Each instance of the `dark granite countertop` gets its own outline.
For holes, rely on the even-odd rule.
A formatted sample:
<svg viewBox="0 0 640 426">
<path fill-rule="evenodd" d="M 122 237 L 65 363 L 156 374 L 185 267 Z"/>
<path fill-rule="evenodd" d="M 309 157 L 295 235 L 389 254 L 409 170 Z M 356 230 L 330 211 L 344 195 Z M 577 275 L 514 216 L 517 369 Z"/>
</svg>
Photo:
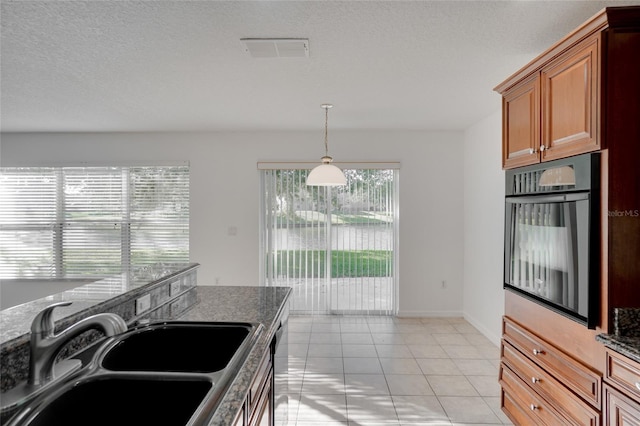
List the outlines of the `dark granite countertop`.
<svg viewBox="0 0 640 426">
<path fill-rule="evenodd" d="M 607 334 L 601 334 L 596 336 L 596 340 L 600 341 L 607 347 L 639 363 L 640 363 L 640 337 L 624 337 Z"/>
<path fill-rule="evenodd" d="M 145 266 L 134 268 L 126 272 L 99 280 L 89 284 L 19 305 L 0 311 L 0 344 L 4 345 L 10 342 L 15 345 L 29 341 L 29 337 L 31 322 L 38 313 L 51 304 L 59 302 L 72 302 L 72 305 L 58 308 L 52 313 L 55 321 L 65 318 L 75 321 L 79 318 L 98 311 L 101 304 L 116 304 L 120 300 L 135 297 L 137 293 L 151 287 L 156 283 L 170 278 L 175 275 L 197 268 L 199 264 L 194 263 L 190 264 L 159 264 L 152 266 Z"/>
<path fill-rule="evenodd" d="M 614 334 L 601 334 L 596 336 L 596 340 L 603 343 L 607 347 L 635 361 L 640 363 L 640 308 L 616 308 L 614 311 Z"/>
<path fill-rule="evenodd" d="M 263 325 L 262 332 L 219 404 L 209 424 L 217 426 L 232 425 L 245 400 L 251 384 L 258 371 L 260 363 L 282 321 L 288 318 L 288 300 L 291 290 L 287 287 L 250 287 L 196 286 L 191 289 L 195 294 L 198 302 L 188 307 L 187 311 L 177 317 L 167 319 L 186 321 L 211 321 L 259 323 Z M 4 312 L 3 323 L 15 325 L 3 331 L 3 346 L 13 346 L 16 342 L 28 337 L 28 331 L 22 330 L 19 310 Z M 104 297 L 105 301 L 137 293 L 138 284 L 134 284 L 130 287 L 121 287 L 125 292 Z M 41 307 L 41 301 L 32 305 L 33 309 L 26 309 L 24 314 L 29 318 L 25 323 L 27 328 L 30 323 L 30 316 Z M 80 311 L 85 310 L 96 303 L 100 304 L 101 300 L 83 303 L 73 303 Z M 198 266 L 194 264 L 185 269 L 189 270 Z M 42 307 L 54 301 L 47 300 Z"/>
<path fill-rule="evenodd" d="M 198 286 L 197 291 L 199 301 L 191 310 L 178 319 L 188 321 L 221 321 L 262 323 L 264 330 L 222 400 L 209 424 L 217 426 L 232 425 L 238 412 L 242 407 L 252 381 L 256 374 L 264 353 L 269 350 L 271 342 L 282 320 L 288 318 L 288 306 L 287 302 L 291 291 L 289 287 L 254 287 Z"/>
</svg>

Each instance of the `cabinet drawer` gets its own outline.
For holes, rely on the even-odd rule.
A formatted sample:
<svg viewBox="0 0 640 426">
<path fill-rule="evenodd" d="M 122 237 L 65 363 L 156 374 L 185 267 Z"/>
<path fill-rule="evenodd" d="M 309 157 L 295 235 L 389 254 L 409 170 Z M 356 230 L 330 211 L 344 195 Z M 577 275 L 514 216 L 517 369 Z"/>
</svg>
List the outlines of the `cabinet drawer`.
<svg viewBox="0 0 640 426">
<path fill-rule="evenodd" d="M 581 364 L 557 348 L 505 317 L 503 324 L 503 338 L 534 362 L 552 375 L 582 398 L 599 410 L 600 406 L 601 380 L 600 375 Z"/>
<path fill-rule="evenodd" d="M 605 385 L 604 390 L 605 395 L 604 400 L 605 407 L 604 414 L 607 424 L 613 426 L 640 426 L 640 403 L 629 398 L 609 386 Z"/>
<path fill-rule="evenodd" d="M 531 425 L 535 424 L 537 420 L 529 412 L 529 408 L 524 407 L 522 402 L 518 401 L 514 396 L 509 387 L 503 387 L 501 390 L 501 407 L 503 411 L 515 425 Z"/>
<path fill-rule="evenodd" d="M 536 365 L 508 343 L 503 341 L 502 350 L 502 360 L 506 364 L 535 392 L 546 398 L 562 415 L 566 417 L 568 422 L 577 425 L 583 425 L 596 426 L 600 425 L 600 414 L 589 405 L 582 401 L 561 383 L 548 373 Z"/>
<path fill-rule="evenodd" d="M 502 403 L 503 408 L 508 415 L 513 415 L 513 419 L 514 423 L 523 425 L 532 424 L 539 425 L 541 424 L 553 426 L 567 423 L 543 398 L 533 392 L 509 367 L 502 362 L 500 372 L 500 382 L 503 394 Z M 533 421 L 523 421 L 528 418 Z"/>
<path fill-rule="evenodd" d="M 607 361 L 606 366 L 606 380 L 617 385 L 622 389 L 628 392 L 632 396 L 640 401 L 640 365 L 633 361 L 607 349 L 606 354 Z"/>
</svg>

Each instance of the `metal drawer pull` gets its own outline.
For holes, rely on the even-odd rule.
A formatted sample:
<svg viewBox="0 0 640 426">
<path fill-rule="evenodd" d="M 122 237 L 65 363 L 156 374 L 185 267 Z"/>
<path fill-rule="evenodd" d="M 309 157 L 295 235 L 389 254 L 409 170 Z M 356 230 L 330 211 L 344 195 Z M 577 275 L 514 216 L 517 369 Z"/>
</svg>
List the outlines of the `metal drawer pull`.
<svg viewBox="0 0 640 426">
<path fill-rule="evenodd" d="M 544 351 L 542 350 L 537 349 L 533 349 L 533 354 L 537 356 L 537 355 L 542 354 L 544 354 Z"/>
<path fill-rule="evenodd" d="M 638 390 L 640 390 L 640 382 L 635 382 L 635 385 Z"/>
<path fill-rule="evenodd" d="M 534 411 L 538 409 L 538 406 L 532 403 L 531 405 L 530 403 L 530 408 L 533 412 Z"/>
<path fill-rule="evenodd" d="M 540 382 L 540 379 L 535 377 L 532 377 L 531 380 L 533 384 Z"/>
</svg>

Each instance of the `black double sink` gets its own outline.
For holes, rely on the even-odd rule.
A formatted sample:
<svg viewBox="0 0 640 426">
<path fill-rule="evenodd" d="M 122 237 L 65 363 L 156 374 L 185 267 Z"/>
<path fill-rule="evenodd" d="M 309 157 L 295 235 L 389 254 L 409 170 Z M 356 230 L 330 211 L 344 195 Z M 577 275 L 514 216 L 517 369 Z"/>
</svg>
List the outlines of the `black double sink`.
<svg viewBox="0 0 640 426">
<path fill-rule="evenodd" d="M 12 418 L 8 425 L 19 426 L 63 425 L 67 426 L 94 425 L 206 425 L 233 379 L 244 362 L 261 332 L 262 325 L 247 323 L 190 322 L 162 322 L 135 328 L 106 340 L 79 372 L 55 385 L 44 394 L 31 401 Z"/>
</svg>

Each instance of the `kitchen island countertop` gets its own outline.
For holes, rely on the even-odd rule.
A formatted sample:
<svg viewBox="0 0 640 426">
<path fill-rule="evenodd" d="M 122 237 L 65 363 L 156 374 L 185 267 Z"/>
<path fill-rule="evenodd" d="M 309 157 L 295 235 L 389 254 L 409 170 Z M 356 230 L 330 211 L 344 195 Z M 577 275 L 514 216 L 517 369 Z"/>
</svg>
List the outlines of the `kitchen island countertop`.
<svg viewBox="0 0 640 426">
<path fill-rule="evenodd" d="M 261 323 L 264 328 L 263 332 L 222 399 L 209 423 L 216 426 L 232 425 L 238 413 L 242 408 L 246 396 L 253 379 L 256 375 L 264 353 L 270 349 L 270 345 L 281 322 L 286 320 L 288 316 L 288 300 L 291 290 L 287 287 L 273 287 L 197 286 L 198 302 L 185 314 L 178 319 L 184 321 L 213 321 Z"/>
</svg>

